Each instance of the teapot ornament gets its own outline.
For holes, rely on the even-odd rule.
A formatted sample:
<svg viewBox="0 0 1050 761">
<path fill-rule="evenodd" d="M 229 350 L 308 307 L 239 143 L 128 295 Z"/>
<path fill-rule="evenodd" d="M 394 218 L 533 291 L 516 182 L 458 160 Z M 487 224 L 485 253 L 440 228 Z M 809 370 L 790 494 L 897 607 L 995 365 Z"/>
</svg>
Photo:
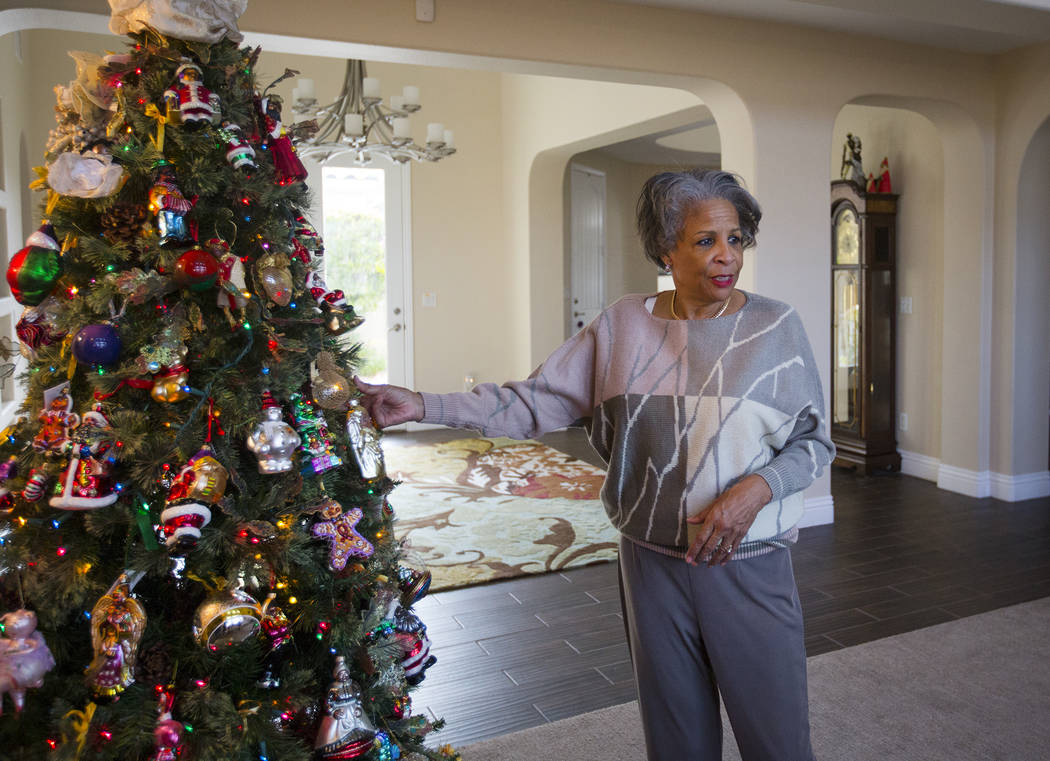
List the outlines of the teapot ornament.
<svg viewBox="0 0 1050 761">
<path fill-rule="evenodd" d="M 262 606 L 249 594 L 239 587 L 229 587 L 212 592 L 198 607 L 193 617 L 192 634 L 199 644 L 213 651 L 221 650 L 247 641 L 253 638 L 259 633 L 264 615 Z"/>
</svg>

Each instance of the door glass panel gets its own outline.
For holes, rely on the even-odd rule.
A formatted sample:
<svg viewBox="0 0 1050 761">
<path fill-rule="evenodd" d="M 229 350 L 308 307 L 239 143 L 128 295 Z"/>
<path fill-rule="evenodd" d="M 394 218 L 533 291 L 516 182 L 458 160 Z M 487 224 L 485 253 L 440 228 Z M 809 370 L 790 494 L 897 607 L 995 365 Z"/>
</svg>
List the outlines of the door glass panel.
<svg viewBox="0 0 1050 761">
<path fill-rule="evenodd" d="M 870 293 L 872 318 L 870 344 L 871 348 L 870 427 L 870 433 L 892 431 L 893 421 L 892 375 L 893 361 L 893 314 L 895 298 L 891 272 L 887 270 L 874 270 L 869 272 L 871 287 Z"/>
<path fill-rule="evenodd" d="M 832 372 L 833 400 L 833 424 L 845 427 L 855 427 L 859 417 L 858 400 L 858 386 L 860 382 L 859 351 L 860 316 L 859 309 L 859 270 L 838 270 L 833 273 L 834 278 L 833 327 L 833 365 Z"/>
<path fill-rule="evenodd" d="M 847 205 L 837 215 L 834 227 L 835 233 L 835 264 L 859 264 L 860 233 L 859 222 L 855 211 Z"/>
<path fill-rule="evenodd" d="M 330 289 L 341 289 L 357 314 L 365 318 L 365 322 L 349 334 L 353 342 L 362 344 L 358 373 L 362 379 L 372 383 L 386 383 L 388 376 L 388 361 L 386 285 L 386 241 L 385 174 L 382 168 L 326 166 L 323 170 L 325 265 L 325 279 Z"/>
</svg>

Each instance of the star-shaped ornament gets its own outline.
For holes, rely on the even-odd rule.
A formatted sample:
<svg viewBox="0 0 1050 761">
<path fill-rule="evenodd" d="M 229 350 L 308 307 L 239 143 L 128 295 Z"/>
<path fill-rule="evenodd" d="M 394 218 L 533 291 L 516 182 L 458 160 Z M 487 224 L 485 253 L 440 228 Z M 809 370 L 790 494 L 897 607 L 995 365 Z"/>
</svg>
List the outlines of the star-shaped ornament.
<svg viewBox="0 0 1050 761">
<path fill-rule="evenodd" d="M 334 500 L 329 498 L 323 503 L 321 513 L 326 520 L 319 521 L 313 525 L 311 531 L 315 537 L 329 539 L 330 545 L 329 565 L 333 571 L 342 571 L 345 567 L 350 555 L 368 558 L 374 553 L 374 546 L 356 530 L 356 526 L 363 516 L 363 511 L 356 507 L 344 512 L 342 506 Z"/>
</svg>

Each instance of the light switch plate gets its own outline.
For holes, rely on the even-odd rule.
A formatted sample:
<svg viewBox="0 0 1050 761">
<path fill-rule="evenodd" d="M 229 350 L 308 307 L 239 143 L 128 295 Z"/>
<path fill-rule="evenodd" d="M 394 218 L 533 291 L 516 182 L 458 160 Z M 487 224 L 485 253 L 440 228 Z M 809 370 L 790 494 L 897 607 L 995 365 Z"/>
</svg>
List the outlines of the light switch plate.
<svg viewBox="0 0 1050 761">
<path fill-rule="evenodd" d="M 416 20 L 422 22 L 433 22 L 435 17 L 435 0 L 416 0 Z"/>
</svg>

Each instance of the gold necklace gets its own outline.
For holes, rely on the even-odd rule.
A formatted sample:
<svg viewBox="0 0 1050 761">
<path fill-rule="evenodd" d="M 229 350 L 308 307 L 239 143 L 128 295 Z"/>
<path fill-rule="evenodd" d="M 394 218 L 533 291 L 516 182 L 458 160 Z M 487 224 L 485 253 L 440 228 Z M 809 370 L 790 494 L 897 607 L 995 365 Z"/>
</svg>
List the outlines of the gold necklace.
<svg viewBox="0 0 1050 761">
<path fill-rule="evenodd" d="M 716 314 L 702 319 L 712 319 L 717 318 L 723 315 L 728 307 L 732 298 L 733 293 L 731 292 Z M 676 314 L 675 307 L 675 301 L 677 292 L 677 288 L 672 292 L 672 296 L 670 304 L 670 309 L 673 319 L 678 320 L 682 319 Z"/>
</svg>

